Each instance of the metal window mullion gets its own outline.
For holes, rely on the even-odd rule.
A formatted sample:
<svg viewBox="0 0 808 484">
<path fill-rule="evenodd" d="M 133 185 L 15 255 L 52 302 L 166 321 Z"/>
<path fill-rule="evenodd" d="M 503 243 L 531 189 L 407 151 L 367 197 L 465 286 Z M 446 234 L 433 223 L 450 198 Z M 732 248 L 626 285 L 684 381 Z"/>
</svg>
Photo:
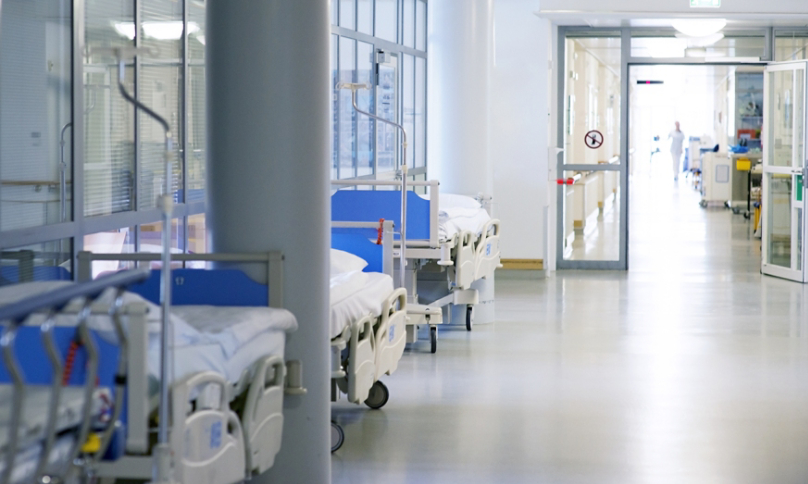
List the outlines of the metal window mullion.
<svg viewBox="0 0 808 484">
<path fill-rule="evenodd" d="M 622 270 L 628 270 L 629 244 L 629 186 L 628 182 L 630 145 L 629 134 L 629 113 L 630 91 L 629 60 L 631 56 L 631 30 L 624 27 L 621 31 L 621 102 L 620 127 L 621 145 L 620 199 L 619 259 Z"/>
<path fill-rule="evenodd" d="M 139 207 L 139 198 L 141 185 L 140 172 L 141 151 L 140 138 L 139 110 L 134 107 L 134 133 L 133 140 L 134 148 L 133 181 L 131 207 L 131 211 L 138 211 Z M 140 34 L 142 21 L 141 8 L 141 0 L 133 0 L 134 4 L 135 37 L 134 41 L 136 49 L 140 47 L 142 43 Z M 141 69 L 141 63 L 140 56 L 136 55 L 134 60 L 133 89 L 133 94 L 136 99 L 139 97 L 140 89 L 139 77 Z"/>
<path fill-rule="evenodd" d="M 183 44 L 182 67 L 182 90 L 181 97 L 182 111 L 182 116 L 180 120 L 181 125 L 182 139 L 181 169 L 182 173 L 182 198 L 179 202 L 187 205 L 188 199 L 189 186 L 188 179 L 188 164 L 189 142 L 188 111 L 190 105 L 188 101 L 189 85 L 189 48 L 188 25 L 190 11 L 189 0 L 183 0 Z M 185 253 L 188 247 L 188 222 L 187 215 L 184 219 L 184 228 L 183 232 Z"/>
<path fill-rule="evenodd" d="M 378 96 L 377 87 L 378 83 L 377 72 L 377 47 L 375 43 L 371 45 L 372 54 L 371 71 L 371 89 L 373 101 L 371 106 L 374 114 L 378 114 Z M 378 132 L 378 123 L 375 119 L 371 121 L 372 131 L 371 149 L 372 161 L 372 177 L 376 179 L 379 171 L 378 166 L 378 146 L 377 142 Z M 375 0 L 374 2 L 374 33 L 375 31 Z"/>
<path fill-rule="evenodd" d="M 359 116 L 354 110 L 353 121 L 353 143 L 352 166 L 352 176 L 354 177 L 358 176 L 359 150 Z M 352 82 L 357 83 L 359 82 L 359 74 L 358 70 L 359 66 L 359 41 L 354 40 L 354 62 L 353 67 Z M 355 0 L 355 13 L 356 15 L 355 24 L 358 32 L 358 0 Z"/>
<path fill-rule="evenodd" d="M 84 136 L 85 131 L 84 102 L 84 68 L 82 52 L 85 44 L 85 0 L 73 0 L 72 23 L 72 47 L 71 51 L 72 73 L 72 140 L 71 144 L 72 148 L 71 165 L 72 175 L 72 219 L 73 237 L 71 247 L 72 252 L 71 263 L 72 274 L 77 275 L 76 261 L 78 252 L 83 251 L 84 219 L 84 183 L 85 179 L 84 172 L 85 149 Z"/>
</svg>

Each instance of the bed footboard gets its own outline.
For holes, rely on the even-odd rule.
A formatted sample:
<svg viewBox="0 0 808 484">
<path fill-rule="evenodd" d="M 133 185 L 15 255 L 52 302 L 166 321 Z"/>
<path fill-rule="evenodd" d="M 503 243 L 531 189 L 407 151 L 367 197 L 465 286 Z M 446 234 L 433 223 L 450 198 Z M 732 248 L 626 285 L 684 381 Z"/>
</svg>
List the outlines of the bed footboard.
<svg viewBox="0 0 808 484">
<path fill-rule="evenodd" d="M 193 375 L 174 385 L 171 392 L 172 402 L 171 448 L 175 458 L 175 477 L 180 482 L 207 484 L 228 484 L 242 482 L 246 476 L 245 450 L 244 437 L 241 424 L 237 415 L 229 409 L 227 394 L 228 382 L 220 375 L 213 372 L 202 372 Z M 190 396 L 195 389 L 200 391 L 193 408 L 190 404 L 176 404 L 180 402 L 189 402 Z"/>
<path fill-rule="evenodd" d="M 379 325 L 375 335 L 376 343 L 376 370 L 375 379 L 379 380 L 383 374 L 392 374 L 397 368 L 398 363 L 403 353 L 406 344 L 407 302 L 407 291 L 403 288 L 398 288 L 390 295 L 384 303 Z"/>
<path fill-rule="evenodd" d="M 274 463 L 275 455 L 280 451 L 283 423 L 283 406 L 284 384 L 286 373 L 286 367 L 282 357 L 274 355 L 263 359 L 257 369 L 250 385 L 242 418 L 242 422 L 247 450 L 247 470 L 248 474 L 255 472 L 259 474 L 272 467 Z"/>
<path fill-rule="evenodd" d="M 500 249 L 499 245 L 500 233 L 500 222 L 497 218 L 488 221 L 484 227 L 479 240 L 476 245 L 475 250 L 475 271 L 474 280 L 490 277 L 500 265 Z"/>
</svg>

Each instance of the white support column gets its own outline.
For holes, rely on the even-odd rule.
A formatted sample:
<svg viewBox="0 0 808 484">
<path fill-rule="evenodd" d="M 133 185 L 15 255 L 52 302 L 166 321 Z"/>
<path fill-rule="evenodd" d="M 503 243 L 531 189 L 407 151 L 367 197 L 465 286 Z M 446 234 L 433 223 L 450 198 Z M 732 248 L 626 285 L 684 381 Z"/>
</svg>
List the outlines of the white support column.
<svg viewBox="0 0 808 484">
<path fill-rule="evenodd" d="M 283 445 L 272 469 L 252 482 L 260 483 L 330 483 L 329 343 L 326 328 L 329 315 L 328 286 L 328 262 L 330 206 L 328 161 L 330 157 L 329 82 L 329 0 L 208 0 L 206 29 L 209 222 L 214 250 L 222 252 L 263 252 L 280 249 L 285 256 L 284 292 L 285 306 L 297 316 L 300 329 L 287 337 L 286 359 L 302 360 L 303 382 L 309 393 L 302 396 L 285 396 Z M 257 279 L 265 279 L 265 271 L 249 271 Z"/>
<path fill-rule="evenodd" d="M 476 196 L 481 193 L 489 196 L 493 194 L 493 171 L 489 151 L 489 128 L 491 73 L 493 62 L 493 36 L 494 14 L 493 0 L 429 1 L 428 79 L 429 105 L 428 164 L 429 178 L 441 180 L 441 192 Z"/>
<path fill-rule="evenodd" d="M 494 0 L 465 0 L 461 1 L 429 1 L 428 70 L 429 114 L 428 175 L 430 179 L 438 179 L 441 184 L 441 192 L 490 197 L 494 196 L 494 179 L 490 148 L 490 115 L 491 79 L 494 50 Z M 475 306 L 474 323 L 494 322 L 494 280 L 475 281 L 473 287 L 480 291 L 480 304 Z M 452 313 L 452 323 L 461 323 L 465 312 L 455 309 Z M 487 208 L 495 213 L 496 198 Z"/>
</svg>

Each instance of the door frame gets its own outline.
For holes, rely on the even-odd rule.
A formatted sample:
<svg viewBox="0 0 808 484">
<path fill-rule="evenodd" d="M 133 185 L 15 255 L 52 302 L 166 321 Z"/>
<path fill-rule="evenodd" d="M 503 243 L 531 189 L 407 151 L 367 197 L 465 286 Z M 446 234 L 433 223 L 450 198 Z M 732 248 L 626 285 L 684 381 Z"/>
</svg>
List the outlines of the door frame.
<svg viewBox="0 0 808 484">
<path fill-rule="evenodd" d="M 808 281 L 808 275 L 805 251 L 808 232 L 805 195 L 804 186 L 808 169 L 808 123 L 803 120 L 802 129 L 802 153 L 795 155 L 793 151 L 791 165 L 783 167 L 769 165 L 765 162 L 770 161 L 767 155 L 770 144 L 768 139 L 771 126 L 770 112 L 767 107 L 770 95 L 771 87 L 768 74 L 772 72 L 792 71 L 803 70 L 803 78 L 802 115 L 808 114 L 808 60 L 800 60 L 774 63 L 769 64 L 764 74 L 764 129 L 761 135 L 763 142 L 763 149 L 762 198 L 764 202 L 768 200 L 768 190 L 770 178 L 775 175 L 786 175 L 792 177 L 792 192 L 788 195 L 794 198 L 798 189 L 797 177 L 801 176 L 803 180 L 803 187 L 802 200 L 799 207 L 802 211 L 802 223 L 797 223 L 795 228 L 792 219 L 791 237 L 801 241 L 801 247 L 796 247 L 796 253 L 792 247 L 791 255 L 792 261 L 797 253 L 801 255 L 797 269 L 783 267 L 767 263 L 768 257 L 768 231 L 770 220 L 762 214 L 761 269 L 762 274 L 804 283 Z M 796 133 L 796 124 L 792 129 L 792 134 Z M 790 216 L 793 217 L 794 208 L 792 207 Z M 799 69 L 792 68 L 799 65 Z M 764 203 L 764 208 L 769 204 Z"/>
<path fill-rule="evenodd" d="M 661 30 L 636 27 L 610 28 L 598 28 L 586 26 L 557 26 L 556 79 L 557 86 L 556 125 L 556 145 L 557 157 L 555 161 L 557 177 L 561 178 L 564 171 L 584 170 L 589 171 L 619 171 L 620 185 L 619 260 L 612 261 L 565 260 L 563 240 L 565 228 L 564 205 L 564 185 L 557 185 L 556 208 L 555 262 L 557 270 L 629 270 L 629 246 L 630 232 L 629 228 L 630 198 L 629 193 L 630 153 L 629 124 L 630 94 L 629 75 L 631 66 L 650 65 L 720 65 L 729 66 L 752 65 L 764 66 L 770 64 L 774 57 L 774 28 L 770 27 L 758 29 L 765 40 L 764 53 L 759 59 L 745 58 L 729 58 L 724 62 L 707 62 L 702 58 L 655 58 L 631 57 L 631 43 L 632 33 L 652 30 L 657 31 Z M 574 33 L 579 35 L 583 33 L 591 37 L 615 37 L 618 32 L 621 40 L 620 137 L 620 164 L 614 165 L 564 164 L 565 133 L 564 124 L 564 115 L 566 107 L 566 84 L 568 69 L 566 62 L 567 34 Z"/>
</svg>

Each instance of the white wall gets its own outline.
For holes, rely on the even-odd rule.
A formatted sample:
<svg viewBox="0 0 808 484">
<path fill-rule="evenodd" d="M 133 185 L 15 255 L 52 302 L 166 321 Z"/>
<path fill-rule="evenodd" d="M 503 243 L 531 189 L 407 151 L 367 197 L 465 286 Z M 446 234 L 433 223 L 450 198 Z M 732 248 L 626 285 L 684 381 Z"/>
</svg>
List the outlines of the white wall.
<svg viewBox="0 0 808 484">
<path fill-rule="evenodd" d="M 545 210 L 547 206 L 548 86 L 548 61 L 549 23 L 529 13 L 539 9 L 538 0 L 497 0 L 495 4 L 494 67 L 492 73 L 490 101 L 490 150 L 494 171 L 494 190 L 496 215 L 502 222 L 501 254 L 504 259 L 545 259 Z"/>
</svg>

